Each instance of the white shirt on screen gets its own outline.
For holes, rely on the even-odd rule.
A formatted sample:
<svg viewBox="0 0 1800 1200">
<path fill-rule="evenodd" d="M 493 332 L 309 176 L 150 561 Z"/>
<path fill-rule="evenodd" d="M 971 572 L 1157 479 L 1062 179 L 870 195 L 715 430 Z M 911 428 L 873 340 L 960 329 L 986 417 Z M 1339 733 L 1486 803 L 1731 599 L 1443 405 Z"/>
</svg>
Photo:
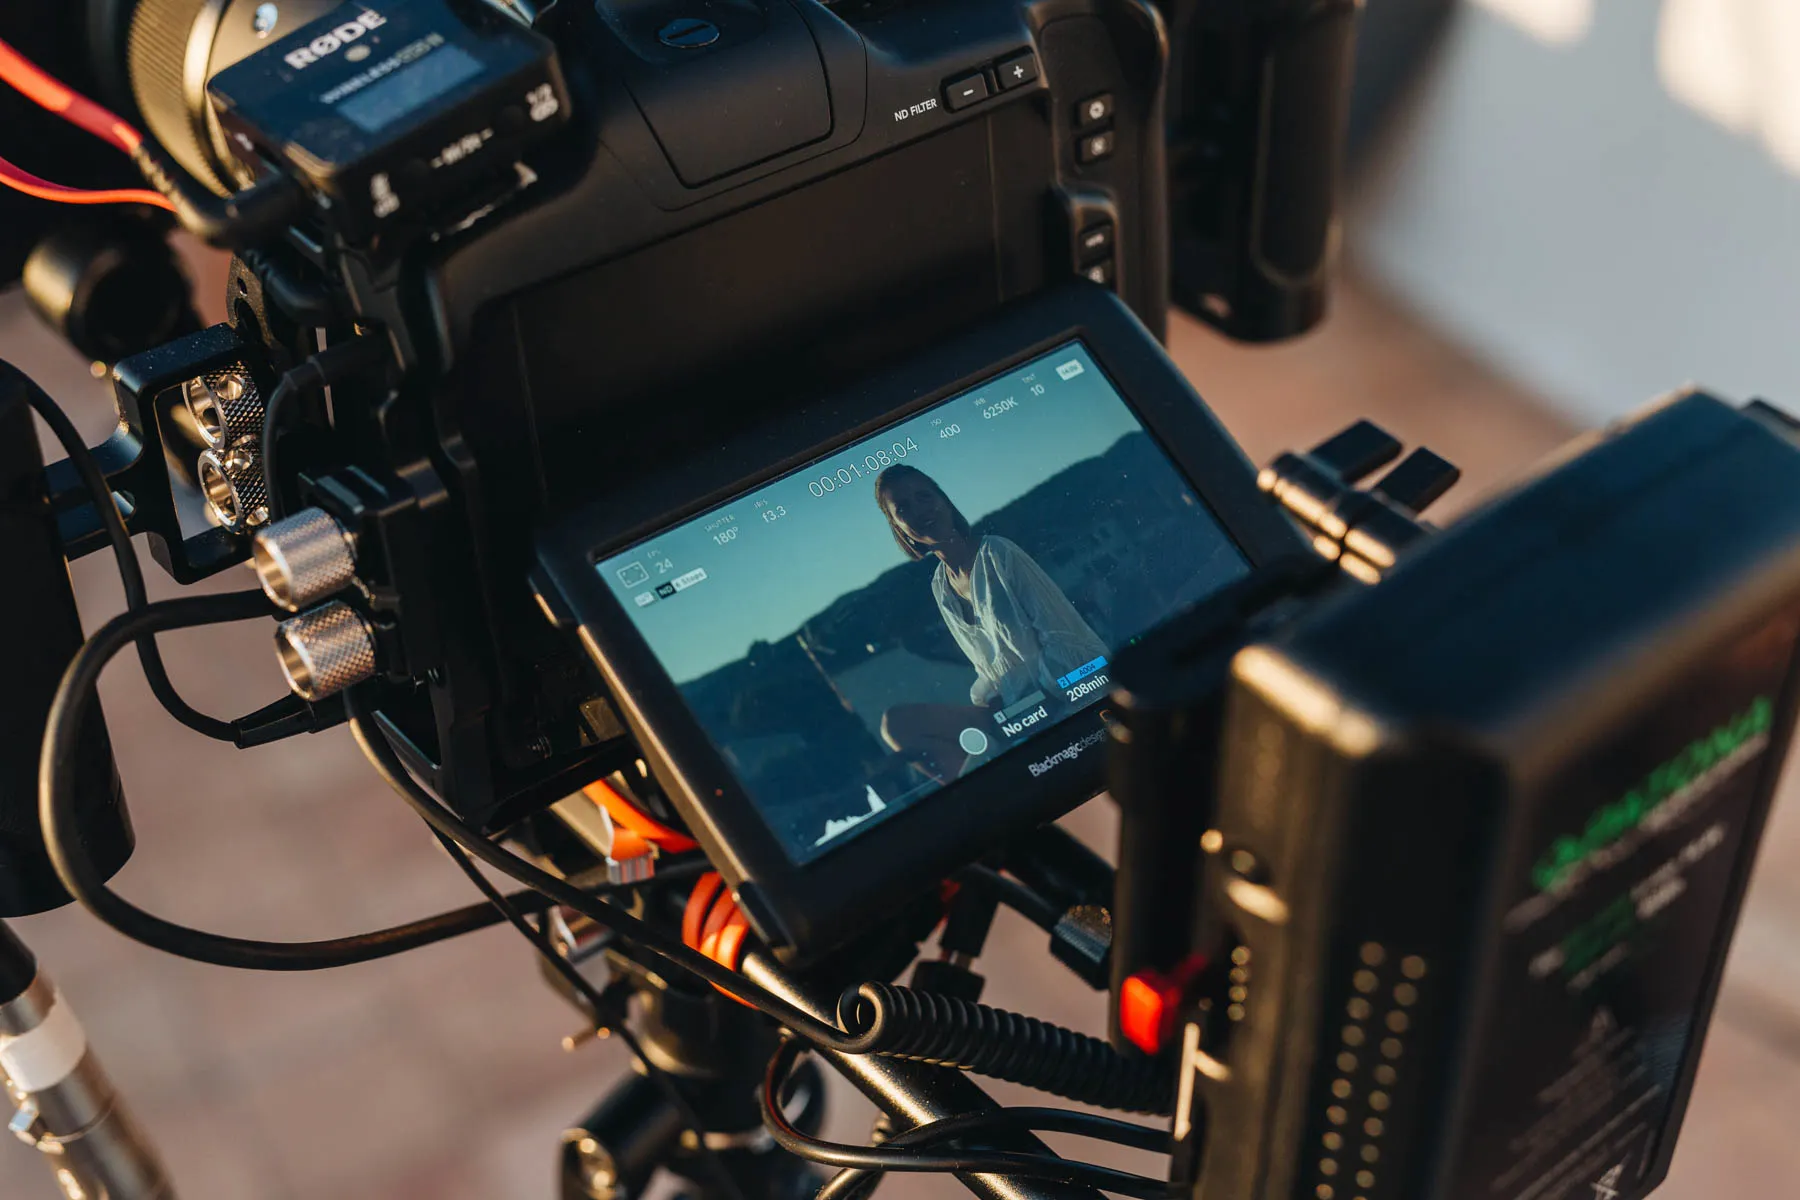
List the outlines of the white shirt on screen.
<svg viewBox="0 0 1800 1200">
<path fill-rule="evenodd" d="M 983 536 L 970 572 L 971 599 L 967 601 L 950 585 L 947 566 L 940 561 L 933 577 L 933 594 L 948 629 L 978 673 L 969 698 L 976 705 L 1010 705 L 1035 691 L 1056 692 L 1056 679 L 1108 653 L 1105 646 L 1050 577 L 1021 547 L 1004 537 Z"/>
</svg>

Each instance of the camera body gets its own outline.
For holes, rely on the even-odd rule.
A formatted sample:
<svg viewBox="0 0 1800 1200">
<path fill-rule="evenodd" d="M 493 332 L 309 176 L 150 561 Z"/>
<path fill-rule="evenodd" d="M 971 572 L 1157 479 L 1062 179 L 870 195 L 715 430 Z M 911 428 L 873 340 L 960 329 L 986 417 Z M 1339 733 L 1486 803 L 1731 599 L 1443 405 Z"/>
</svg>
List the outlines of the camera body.
<svg viewBox="0 0 1800 1200">
<path fill-rule="evenodd" d="M 637 0 L 550 4 L 483 0 L 312 0 L 270 8 L 233 1 L 193 24 L 150 4 L 93 8 L 92 73 L 196 181 L 283 192 L 294 207 L 236 245 L 222 325 L 120 360 L 112 371 L 122 426 L 99 452 L 105 474 L 135 501 L 129 524 L 180 583 L 200 580 L 254 554 L 272 598 L 295 614 L 275 639 L 297 697 L 256 715 L 240 745 L 343 720 L 343 689 L 372 680 L 384 733 L 414 773 L 467 820 L 497 831 L 619 770 L 656 766 L 594 668 L 605 657 L 557 624 L 540 552 L 573 513 L 641 509 L 648 493 L 682 510 L 695 463 L 741 453 L 745 479 L 780 457 L 784 428 L 830 440 L 818 414 L 881 378 L 901 390 L 857 401 L 857 411 L 899 413 L 952 380 L 909 382 L 903 367 L 972 332 L 996 370 L 1029 356 L 994 339 L 1025 328 L 1110 329 L 1095 362 L 1140 364 L 1147 386 L 1121 397 L 1127 408 L 1165 394 L 1202 413 L 1175 459 L 1222 455 L 1242 492 L 1248 467 L 1159 350 L 1171 293 L 1232 336 L 1261 340 L 1299 333 L 1322 316 L 1355 8 L 1351 0 L 1158 7 L 1144 0 L 732 0 L 699 7 Z M 72 470 L 49 468 L 51 503 L 71 555 L 105 543 Z M 1252 562 L 1287 534 L 1276 517 L 1226 520 Z M 315 513 L 304 539 L 258 535 L 291 513 Z M 172 92 L 150 48 L 167 44 L 187 66 Z M 310 554 L 313 576 L 271 583 Z M 1179 61 L 1180 113 L 1166 110 Z M 641 802 L 673 818 L 648 784 Z"/>
<path fill-rule="evenodd" d="M 355 529 L 384 671 L 419 683 L 415 694 L 383 709 L 415 753 L 412 764 L 466 817 L 489 823 L 576 791 L 622 749 L 577 647 L 550 631 L 524 583 L 533 566 L 531 532 L 568 510 L 650 486 L 701 452 L 778 421 L 810 399 L 932 345 L 1008 304 L 1082 275 L 1116 292 L 1149 330 L 1162 331 L 1169 287 L 1163 103 L 1168 47 L 1156 10 L 1137 2 L 916 4 L 884 7 L 749 1 L 715 7 L 698 33 L 656 5 L 562 6 L 552 29 L 574 117 L 567 129 L 520 160 L 532 181 L 500 162 L 507 193 L 479 217 L 447 208 L 438 227 L 394 223 L 357 243 L 323 232 L 314 259 L 341 277 L 357 323 L 386 329 L 398 368 L 384 386 L 356 379 L 333 390 L 333 439 L 288 438 L 275 488 Z M 212 89 L 227 129 L 239 125 L 247 72 L 293 69 L 268 53 L 216 77 Z M 424 5 L 469 26 L 537 39 L 491 10 Z M 239 333 L 280 351 L 283 336 L 240 301 Z"/>
</svg>

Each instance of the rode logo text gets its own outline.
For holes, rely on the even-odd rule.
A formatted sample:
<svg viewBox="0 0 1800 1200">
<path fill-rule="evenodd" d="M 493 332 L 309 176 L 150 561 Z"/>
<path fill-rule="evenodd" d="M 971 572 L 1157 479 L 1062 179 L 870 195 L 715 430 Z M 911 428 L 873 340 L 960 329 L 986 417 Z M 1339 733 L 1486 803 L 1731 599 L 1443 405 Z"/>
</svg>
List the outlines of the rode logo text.
<svg viewBox="0 0 1800 1200">
<path fill-rule="evenodd" d="M 387 18 L 371 10 L 365 10 L 356 18 L 341 24 L 331 30 L 316 37 L 306 46 L 291 51 L 283 56 L 288 65 L 297 70 L 304 69 L 339 51 L 345 46 L 387 23 Z"/>
</svg>

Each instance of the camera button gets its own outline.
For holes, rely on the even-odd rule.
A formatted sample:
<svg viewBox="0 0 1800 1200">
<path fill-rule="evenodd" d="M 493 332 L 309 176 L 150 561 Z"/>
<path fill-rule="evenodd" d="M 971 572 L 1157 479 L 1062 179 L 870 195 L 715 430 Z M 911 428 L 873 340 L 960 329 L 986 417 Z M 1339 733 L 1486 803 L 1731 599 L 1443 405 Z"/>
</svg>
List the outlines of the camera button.
<svg viewBox="0 0 1800 1200">
<path fill-rule="evenodd" d="M 1077 126 L 1084 129 L 1099 127 L 1111 121 L 1115 107 L 1114 96 L 1110 93 L 1103 93 L 1081 101 L 1076 107 L 1076 116 Z"/>
<path fill-rule="evenodd" d="M 717 26 L 703 19 L 689 17 L 671 21 L 659 30 L 658 38 L 664 45 L 678 49 L 697 49 L 709 46 L 720 40 L 721 32 Z"/>
<path fill-rule="evenodd" d="M 1108 259 L 1084 266 L 1081 270 L 1081 275 L 1090 281 L 1103 287 L 1110 288 L 1114 287 L 1116 279 L 1115 261 Z"/>
<path fill-rule="evenodd" d="M 952 79 L 945 84 L 946 105 L 948 109 L 954 111 L 968 106 L 987 98 L 990 94 L 986 78 L 982 72 L 977 71 L 972 73 Z"/>
<path fill-rule="evenodd" d="M 1039 70 L 1035 54 L 1030 51 L 1026 51 L 998 63 L 994 70 L 1000 91 L 1006 91 L 1032 83 L 1039 77 Z"/>
<path fill-rule="evenodd" d="M 1111 220 L 1095 223 L 1082 230 L 1078 238 L 1078 257 L 1085 264 L 1111 258 L 1115 243 L 1115 226 Z"/>
<path fill-rule="evenodd" d="M 1110 158 L 1116 149 L 1116 135 L 1110 130 L 1099 132 L 1083 135 L 1077 143 L 1077 156 L 1080 163 L 1089 164 Z"/>
</svg>

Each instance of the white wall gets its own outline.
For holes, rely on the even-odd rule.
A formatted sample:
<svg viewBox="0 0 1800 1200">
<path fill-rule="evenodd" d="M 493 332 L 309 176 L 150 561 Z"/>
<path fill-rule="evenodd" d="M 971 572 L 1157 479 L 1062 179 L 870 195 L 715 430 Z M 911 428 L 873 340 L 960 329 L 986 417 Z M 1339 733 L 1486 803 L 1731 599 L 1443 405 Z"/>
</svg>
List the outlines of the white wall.
<svg viewBox="0 0 1800 1200">
<path fill-rule="evenodd" d="M 1691 379 L 1738 399 L 1758 395 L 1800 407 L 1800 0 L 1467 0 L 1417 97 L 1389 135 L 1350 209 L 1350 243 L 1360 260 L 1426 317 L 1581 420 L 1601 420 Z"/>
</svg>

